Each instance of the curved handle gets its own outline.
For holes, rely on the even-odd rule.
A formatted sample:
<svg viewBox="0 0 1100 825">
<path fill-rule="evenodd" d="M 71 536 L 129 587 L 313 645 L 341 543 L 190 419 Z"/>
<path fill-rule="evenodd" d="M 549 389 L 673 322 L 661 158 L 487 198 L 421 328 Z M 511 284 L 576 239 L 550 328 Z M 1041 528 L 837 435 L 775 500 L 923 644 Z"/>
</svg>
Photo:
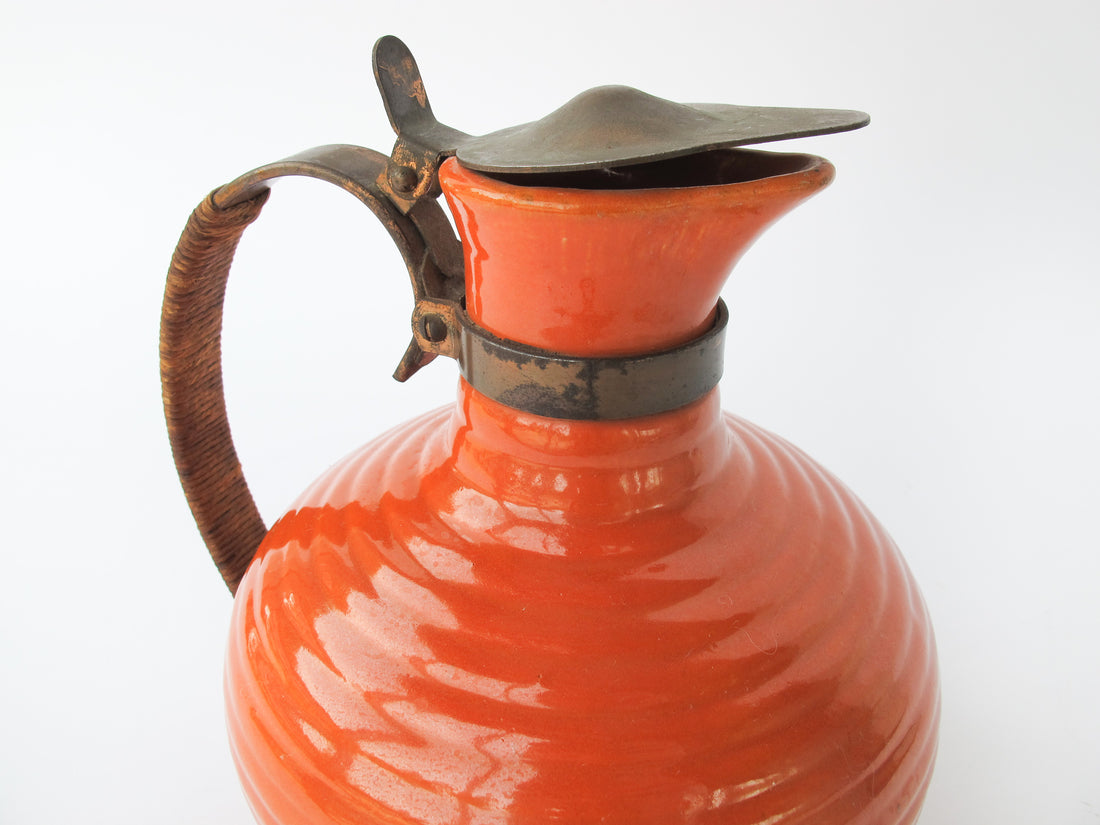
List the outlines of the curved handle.
<svg viewBox="0 0 1100 825">
<path fill-rule="evenodd" d="M 193 212 L 177 245 L 168 275 L 161 320 L 160 356 L 163 400 L 169 436 L 179 477 L 199 530 L 230 591 L 234 593 L 267 530 L 248 488 L 231 436 L 225 405 L 221 364 L 221 330 L 225 290 L 233 255 L 245 228 L 257 218 L 269 194 L 267 180 L 288 175 L 303 175 L 328 181 L 350 192 L 370 208 L 386 228 L 405 261 L 417 300 L 427 296 L 451 298 L 462 293 L 461 248 L 436 200 L 424 198 L 404 215 L 386 194 L 388 157 L 365 148 L 339 145 L 316 148 L 248 173 L 209 195 Z M 395 375 L 401 381 L 436 356 L 420 347 L 415 336 Z"/>
</svg>

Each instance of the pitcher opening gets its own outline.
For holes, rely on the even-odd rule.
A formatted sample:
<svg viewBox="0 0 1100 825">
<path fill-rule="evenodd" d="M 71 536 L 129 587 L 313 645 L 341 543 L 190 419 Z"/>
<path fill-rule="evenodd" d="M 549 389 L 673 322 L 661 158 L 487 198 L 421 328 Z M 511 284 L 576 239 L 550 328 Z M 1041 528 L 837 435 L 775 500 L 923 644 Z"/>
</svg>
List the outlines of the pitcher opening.
<svg viewBox="0 0 1100 825">
<path fill-rule="evenodd" d="M 579 172 L 491 176 L 469 170 L 452 157 L 442 165 L 439 176 L 465 249 L 466 305 L 471 319 L 497 336 L 535 347 L 576 356 L 615 356 L 654 352 L 678 346 L 703 334 L 710 327 L 720 290 L 737 260 L 769 224 L 833 180 L 834 166 L 819 156 L 732 149 L 613 169 Z"/>
</svg>

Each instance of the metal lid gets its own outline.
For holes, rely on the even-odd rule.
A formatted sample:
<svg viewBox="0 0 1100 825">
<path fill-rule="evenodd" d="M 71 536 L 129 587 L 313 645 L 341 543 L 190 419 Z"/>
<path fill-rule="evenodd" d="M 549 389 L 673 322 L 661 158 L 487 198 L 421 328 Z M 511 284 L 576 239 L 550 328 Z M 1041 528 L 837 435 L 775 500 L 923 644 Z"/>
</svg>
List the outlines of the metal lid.
<svg viewBox="0 0 1100 825">
<path fill-rule="evenodd" d="M 851 130 L 867 125 L 869 116 L 857 111 L 676 103 L 624 86 L 605 86 L 586 91 L 542 119 L 467 140 L 457 147 L 457 157 L 462 164 L 477 171 L 517 173 L 558 172 L 600 168 L 610 168 L 683 156 L 704 151 Z"/>
<path fill-rule="evenodd" d="M 444 156 L 453 155 L 466 167 L 487 173 L 541 173 L 613 168 L 696 154 L 704 151 L 852 130 L 867 125 L 869 116 L 860 111 L 676 103 L 624 86 L 605 86 L 586 91 L 542 119 L 475 137 L 438 123 L 432 113 L 416 63 L 405 44 L 390 35 L 379 40 L 374 51 L 375 74 L 392 125 L 402 139 Z"/>
</svg>

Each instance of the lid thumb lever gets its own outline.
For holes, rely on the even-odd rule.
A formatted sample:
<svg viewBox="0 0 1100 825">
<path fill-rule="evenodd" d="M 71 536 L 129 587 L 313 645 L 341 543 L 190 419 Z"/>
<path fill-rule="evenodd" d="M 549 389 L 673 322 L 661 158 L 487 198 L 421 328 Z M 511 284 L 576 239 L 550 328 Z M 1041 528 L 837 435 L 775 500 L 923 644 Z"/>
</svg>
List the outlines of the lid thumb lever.
<svg viewBox="0 0 1100 825">
<path fill-rule="evenodd" d="M 440 123 L 434 116 L 419 69 L 410 50 L 399 38 L 390 35 L 380 38 L 375 44 L 373 54 L 373 71 L 391 125 L 398 137 L 392 153 L 386 180 L 380 182 L 399 208 L 407 214 L 417 200 L 425 196 L 436 197 L 440 194 L 436 174 L 440 161 L 456 152 L 459 145 L 470 139 L 470 135 Z"/>
</svg>

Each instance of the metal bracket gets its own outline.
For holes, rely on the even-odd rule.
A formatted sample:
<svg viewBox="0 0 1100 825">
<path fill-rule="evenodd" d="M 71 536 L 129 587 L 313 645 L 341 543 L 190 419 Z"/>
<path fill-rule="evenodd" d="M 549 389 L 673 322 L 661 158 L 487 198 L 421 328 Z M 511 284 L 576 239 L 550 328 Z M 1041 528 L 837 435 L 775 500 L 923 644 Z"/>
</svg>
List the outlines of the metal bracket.
<svg viewBox="0 0 1100 825">
<path fill-rule="evenodd" d="M 481 140 L 440 123 L 434 116 L 419 69 L 408 47 L 392 35 L 378 40 L 373 53 L 374 75 L 397 139 L 385 170 L 375 184 L 400 212 L 414 221 L 434 266 L 424 265 L 412 280 L 416 302 L 412 316 L 413 339 L 394 377 L 403 381 L 438 354 L 456 359 L 465 378 L 481 392 L 498 401 L 536 414 L 573 419 L 611 419 L 653 414 L 682 406 L 700 397 L 716 385 L 722 372 L 722 346 L 728 313 L 721 303 L 717 309 L 715 327 L 706 335 L 672 351 L 630 358 L 579 358 L 535 349 L 498 338 L 472 323 L 464 310 L 464 273 L 461 247 L 448 226 L 439 225 L 442 210 L 426 208 L 441 195 L 437 172 L 443 159 Z M 511 138 L 501 148 L 511 149 Z"/>
<path fill-rule="evenodd" d="M 408 47 L 396 37 L 386 35 L 375 43 L 372 59 L 374 75 L 391 125 L 398 137 L 393 149 L 384 180 L 379 180 L 379 186 L 402 212 L 407 214 L 422 198 L 436 198 L 441 194 L 437 174 L 439 165 L 443 159 L 455 153 L 458 145 L 471 139 L 470 135 L 440 123 L 434 116 L 418 66 Z"/>
<path fill-rule="evenodd" d="M 419 69 L 410 50 L 397 37 L 387 36 L 376 42 L 372 55 L 373 71 L 389 120 L 398 137 L 385 167 L 374 182 L 398 211 L 411 219 L 422 236 L 433 265 L 422 267 L 422 277 L 412 279 L 415 304 L 412 317 L 413 338 L 393 377 L 400 381 L 406 380 L 436 355 L 458 358 L 458 338 L 457 314 L 465 293 L 462 247 L 435 201 L 441 194 L 437 170 L 443 159 L 454 154 L 457 145 L 471 136 L 438 122 L 433 114 Z"/>
</svg>

